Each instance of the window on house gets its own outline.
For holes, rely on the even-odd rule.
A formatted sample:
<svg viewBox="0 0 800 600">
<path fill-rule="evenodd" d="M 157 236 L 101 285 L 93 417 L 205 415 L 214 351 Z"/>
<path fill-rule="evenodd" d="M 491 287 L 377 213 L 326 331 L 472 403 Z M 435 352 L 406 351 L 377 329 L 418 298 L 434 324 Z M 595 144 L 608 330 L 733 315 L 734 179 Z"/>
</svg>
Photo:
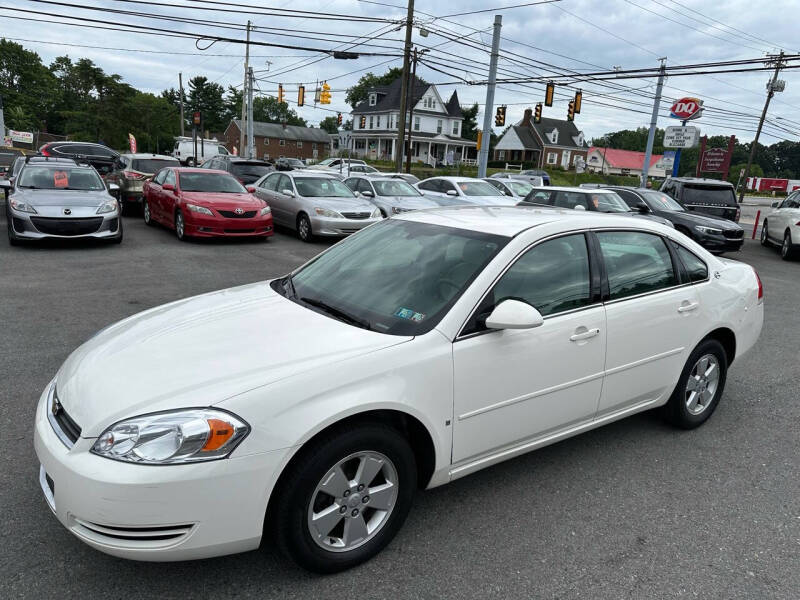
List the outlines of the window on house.
<svg viewBox="0 0 800 600">
<path fill-rule="evenodd" d="M 377 101 L 376 94 L 370 94 L 369 97 L 369 106 L 373 106 L 375 105 Z"/>
<path fill-rule="evenodd" d="M 419 131 L 420 129 L 420 117 L 416 116 L 414 122 L 414 129 L 415 131 Z"/>
<path fill-rule="evenodd" d="M 265 137 L 264 140 L 264 145 L 269 145 L 269 138 Z"/>
<path fill-rule="evenodd" d="M 557 153 L 551 152 L 550 151 L 547 155 L 547 164 L 556 164 L 557 162 L 557 157 L 558 159 Z"/>
<path fill-rule="evenodd" d="M 316 142 L 312 144 L 312 146 L 313 150 L 317 150 L 318 147 Z"/>
<path fill-rule="evenodd" d="M 370 116 L 369 121 L 369 129 L 373 129 L 374 125 L 374 117 L 372 116 Z"/>
<path fill-rule="evenodd" d="M 376 118 L 377 123 L 376 126 L 379 130 L 381 126 L 381 118 L 379 114 Z"/>
<path fill-rule="evenodd" d="M 437 120 L 437 134 L 441 134 L 442 132 L 442 120 Z"/>
<path fill-rule="evenodd" d="M 458 121 L 454 121 L 453 123 L 452 132 L 453 135 L 459 135 L 459 123 Z"/>
<path fill-rule="evenodd" d="M 298 148 L 302 148 L 302 141 L 300 140 L 297 141 L 297 146 Z"/>
<path fill-rule="evenodd" d="M 280 139 L 279 141 L 279 145 L 281 146 L 285 146 L 285 139 Z"/>
<path fill-rule="evenodd" d="M 498 159 L 500 160 L 504 160 L 505 158 L 505 152 L 504 150 L 500 150 L 499 152 L 498 150 Z"/>
</svg>

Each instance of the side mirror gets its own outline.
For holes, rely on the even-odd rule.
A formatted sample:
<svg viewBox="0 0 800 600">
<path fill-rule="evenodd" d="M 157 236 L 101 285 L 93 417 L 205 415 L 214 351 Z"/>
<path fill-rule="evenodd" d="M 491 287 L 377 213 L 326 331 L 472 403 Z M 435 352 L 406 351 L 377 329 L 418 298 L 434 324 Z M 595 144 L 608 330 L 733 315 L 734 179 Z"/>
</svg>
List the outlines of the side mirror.
<svg viewBox="0 0 800 600">
<path fill-rule="evenodd" d="M 372 198 L 374 197 L 374 192 L 369 190 L 361 192 L 361 195 L 365 197 Z"/>
<path fill-rule="evenodd" d="M 583 205 L 577 204 L 579 205 L 574 206 L 574 210 L 582 211 L 586 211 L 587 210 Z"/>
<path fill-rule="evenodd" d="M 162 185 L 162 189 L 165 191 L 174 191 L 175 188 L 173 184 L 166 183 Z"/>
<path fill-rule="evenodd" d="M 251 185 L 250 186 L 246 186 L 246 189 L 248 193 L 255 193 L 256 189 L 256 187 Z"/>
<path fill-rule="evenodd" d="M 543 317 L 536 308 L 524 302 L 518 300 L 508 299 L 496 306 L 485 322 L 486 326 L 491 329 L 528 329 L 538 327 L 543 324 Z"/>
<path fill-rule="evenodd" d="M 446 192 L 446 195 L 456 197 L 458 196 L 458 192 L 455 190 L 451 189 Z"/>
<path fill-rule="evenodd" d="M 771 205 L 772 208 L 777 208 L 779 206 L 780 202 L 781 201 L 774 201 L 776 202 L 772 202 Z"/>
<path fill-rule="evenodd" d="M 118 192 L 120 189 L 119 185 L 113 183 L 109 183 L 111 184 L 108 184 L 108 190 L 111 192 Z"/>
<path fill-rule="evenodd" d="M 642 214 L 650 212 L 649 208 L 644 202 L 640 202 L 633 207 Z"/>
<path fill-rule="evenodd" d="M 280 192 L 283 194 L 290 197 L 295 197 L 295 193 L 292 190 L 288 189 L 284 189 Z"/>
</svg>

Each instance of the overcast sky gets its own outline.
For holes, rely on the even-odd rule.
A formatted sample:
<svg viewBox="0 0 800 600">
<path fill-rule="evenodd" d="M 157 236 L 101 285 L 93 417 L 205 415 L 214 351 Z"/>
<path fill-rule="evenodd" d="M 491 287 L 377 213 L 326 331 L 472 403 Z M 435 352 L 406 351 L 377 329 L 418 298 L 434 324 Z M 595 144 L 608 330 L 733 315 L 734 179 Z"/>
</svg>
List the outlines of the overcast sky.
<svg viewBox="0 0 800 600">
<path fill-rule="evenodd" d="M 797 25 L 800 20 L 800 3 L 796 0 L 638 0 L 573 0 L 473 14 L 434 18 L 471 11 L 520 4 L 525 0 L 464 0 L 450 3 L 416 0 L 416 19 L 431 32 L 424 38 L 415 27 L 413 41 L 421 47 L 435 47 L 428 56 L 443 73 L 421 63 L 417 74 L 432 83 L 443 82 L 440 92 L 446 99 L 456 88 L 463 106 L 481 103 L 480 126 L 487 87 L 454 82 L 486 80 L 490 54 L 444 37 L 435 32 L 466 39 L 472 46 L 489 47 L 494 14 L 502 14 L 503 21 L 499 78 L 536 77 L 555 72 L 589 72 L 619 67 L 626 69 L 658 66 L 658 57 L 667 57 L 668 66 L 757 57 L 780 50 L 800 54 Z M 106 71 L 120 74 L 132 86 L 155 93 L 178 84 L 179 71 L 186 80 L 198 74 L 227 86 L 242 84 L 244 46 L 220 41 L 202 53 L 191 40 L 8 19 L 12 15 L 43 20 L 77 15 L 109 23 L 120 22 L 244 39 L 244 32 L 201 24 L 186 24 L 55 5 L 33 0 L 5 0 L 3 7 L 37 10 L 47 14 L 35 15 L 0 10 L 0 33 L 38 53 L 46 64 L 58 55 L 89 58 Z M 357 41 L 356 36 L 381 35 L 354 50 L 400 55 L 403 33 L 390 23 L 287 18 L 257 14 L 271 7 L 402 20 L 405 15 L 403 0 L 266 0 L 243 0 L 236 10 L 254 10 L 254 14 L 194 10 L 214 5 L 184 0 L 151 0 L 164 6 L 118 0 L 58 0 L 64 3 L 212 20 L 216 23 L 243 24 L 249 17 L 257 26 L 284 29 L 289 32 L 257 31 L 252 40 L 306 47 L 346 49 Z M 706 134 L 734 134 L 743 141 L 752 140 L 765 96 L 766 72 L 670 77 L 665 86 L 660 114 L 666 115 L 673 100 L 686 95 L 702 98 L 709 109 L 695 124 Z M 258 82 L 261 93 L 275 95 L 278 82 L 283 82 L 289 99 L 295 99 L 297 83 L 305 83 L 309 100 L 316 80 L 328 79 L 333 89 L 332 111 L 349 112 L 343 92 L 368 70 L 378 74 L 403 63 L 400 57 L 362 57 L 356 60 L 335 60 L 312 51 L 251 46 L 251 63 L 265 81 Z M 649 125 L 656 79 L 628 79 L 611 82 L 572 84 L 583 89 L 583 108 L 575 123 L 590 138 L 615 130 Z M 785 70 L 781 77 L 787 82 L 786 91 L 775 96 L 761 141 L 768 144 L 785 139 L 800 141 L 800 70 Z M 499 85 L 494 104 L 507 104 L 507 125 L 520 120 L 524 109 L 544 99 L 542 84 Z M 543 112 L 547 117 L 564 118 L 573 89 L 559 88 L 556 104 Z M 333 112 L 307 106 L 296 110 L 313 125 Z M 678 124 L 675 120 L 660 116 L 659 127 Z M 53 43 L 111 47 L 116 50 L 60 45 Z M 264 6 L 263 10 L 242 8 L 242 4 Z"/>
</svg>

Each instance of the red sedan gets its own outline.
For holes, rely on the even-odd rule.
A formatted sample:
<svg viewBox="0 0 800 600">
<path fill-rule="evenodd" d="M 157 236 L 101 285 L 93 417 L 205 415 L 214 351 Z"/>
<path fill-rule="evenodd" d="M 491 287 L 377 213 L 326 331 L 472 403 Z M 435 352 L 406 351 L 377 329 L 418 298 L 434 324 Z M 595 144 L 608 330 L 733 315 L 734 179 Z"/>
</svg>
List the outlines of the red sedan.
<svg viewBox="0 0 800 600">
<path fill-rule="evenodd" d="M 145 223 L 151 225 L 157 222 L 175 230 L 178 239 L 183 240 L 194 237 L 228 237 L 255 236 L 264 238 L 274 234 L 271 210 L 267 204 L 250 193 L 254 188 L 246 188 L 226 171 L 194 168 L 164 168 L 150 181 L 145 182 L 143 189 L 143 212 Z"/>
</svg>

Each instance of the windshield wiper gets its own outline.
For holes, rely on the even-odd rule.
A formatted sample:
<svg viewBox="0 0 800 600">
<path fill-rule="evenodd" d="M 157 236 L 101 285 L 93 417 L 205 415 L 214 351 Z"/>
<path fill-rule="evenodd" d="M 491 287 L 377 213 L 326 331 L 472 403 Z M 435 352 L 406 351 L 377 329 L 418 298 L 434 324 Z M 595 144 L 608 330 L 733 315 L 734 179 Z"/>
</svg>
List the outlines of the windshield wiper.
<svg viewBox="0 0 800 600">
<path fill-rule="evenodd" d="M 319 308 L 331 316 L 345 322 L 368 330 L 372 330 L 371 324 L 366 320 L 354 316 L 333 306 L 332 306 L 321 300 L 307 297 L 301 297 L 300 301 L 314 307 Z"/>
</svg>

